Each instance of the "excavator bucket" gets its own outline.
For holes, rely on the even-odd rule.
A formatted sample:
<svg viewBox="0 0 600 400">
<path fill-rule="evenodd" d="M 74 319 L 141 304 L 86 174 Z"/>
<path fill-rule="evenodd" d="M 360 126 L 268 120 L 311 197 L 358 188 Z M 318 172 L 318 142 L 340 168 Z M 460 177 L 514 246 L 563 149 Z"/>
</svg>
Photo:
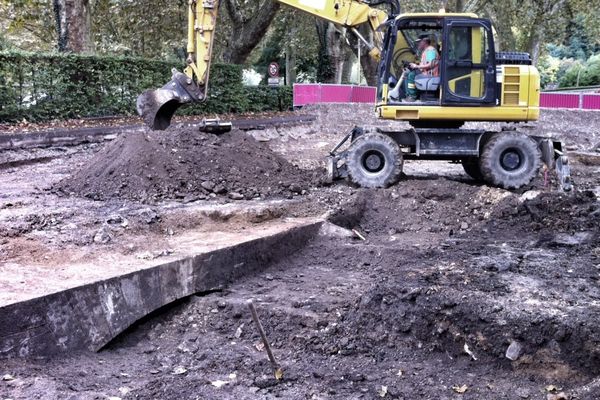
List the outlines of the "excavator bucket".
<svg viewBox="0 0 600 400">
<path fill-rule="evenodd" d="M 140 95 L 137 99 L 137 112 L 141 116 L 148 127 L 153 130 L 165 130 L 170 126 L 172 118 L 176 111 L 181 105 L 189 103 L 202 101 L 204 98 L 204 94 L 195 82 L 186 75 L 173 69 L 173 75 L 171 80 L 166 85 L 159 89 L 153 90 L 147 90 Z"/>
</svg>

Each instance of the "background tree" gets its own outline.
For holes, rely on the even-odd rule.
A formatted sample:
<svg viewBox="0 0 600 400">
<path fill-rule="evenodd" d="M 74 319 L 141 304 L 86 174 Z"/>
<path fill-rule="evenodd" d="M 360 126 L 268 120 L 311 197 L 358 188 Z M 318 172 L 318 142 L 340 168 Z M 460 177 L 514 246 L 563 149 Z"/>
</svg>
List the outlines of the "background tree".
<svg viewBox="0 0 600 400">
<path fill-rule="evenodd" d="M 273 0 L 255 0 L 251 1 L 235 0 L 224 0 L 225 6 L 228 16 L 232 23 L 226 47 L 223 53 L 223 61 L 235 64 L 244 64 L 252 51 L 258 44 L 265 35 L 270 26 L 272 21 L 280 7 L 280 3 Z"/>
<path fill-rule="evenodd" d="M 57 47 L 59 51 L 63 52 L 67 51 L 80 53 L 83 52 L 88 52 L 93 50 L 93 43 L 91 39 L 91 8 L 89 0 L 53 0 L 53 8 L 55 15 L 55 20 L 57 35 Z"/>
</svg>

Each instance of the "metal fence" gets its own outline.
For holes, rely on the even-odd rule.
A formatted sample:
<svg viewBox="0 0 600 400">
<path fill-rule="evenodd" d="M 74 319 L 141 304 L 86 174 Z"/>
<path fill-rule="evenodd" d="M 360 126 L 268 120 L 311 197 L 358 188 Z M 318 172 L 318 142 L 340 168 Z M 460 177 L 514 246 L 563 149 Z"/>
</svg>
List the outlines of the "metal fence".
<svg viewBox="0 0 600 400">
<path fill-rule="evenodd" d="M 376 87 L 349 85 L 315 84 L 295 84 L 293 89 L 293 101 L 294 107 L 298 107 L 310 104 L 331 103 L 369 103 L 374 104 L 376 100 Z M 541 94 L 540 105 L 544 108 L 559 108 L 593 110 L 600 110 L 600 94 L 592 93 L 562 93 L 546 92 Z"/>
</svg>

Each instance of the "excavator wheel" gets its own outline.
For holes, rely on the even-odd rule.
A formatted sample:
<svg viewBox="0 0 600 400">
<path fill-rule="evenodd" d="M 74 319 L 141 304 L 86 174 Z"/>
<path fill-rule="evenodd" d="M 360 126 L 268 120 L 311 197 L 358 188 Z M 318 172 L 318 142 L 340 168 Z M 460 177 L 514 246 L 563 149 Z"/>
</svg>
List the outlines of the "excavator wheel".
<svg viewBox="0 0 600 400">
<path fill-rule="evenodd" d="M 482 174 L 480 166 L 478 159 L 463 159 L 461 163 L 466 174 L 475 180 L 479 182 L 484 180 L 483 174 Z"/>
<path fill-rule="evenodd" d="M 485 181 L 492 185 L 508 189 L 517 189 L 530 183 L 536 176 L 541 166 L 541 152 L 536 142 L 531 138 L 523 133 L 515 132 L 508 133 L 503 132 L 494 134 L 484 145 L 480 161 L 481 172 Z"/>
<path fill-rule="evenodd" d="M 378 133 L 370 133 L 358 137 L 351 145 L 347 152 L 346 160 L 348 175 L 351 181 L 361 187 L 370 188 L 383 188 L 388 187 L 398 182 L 402 173 L 403 159 L 401 150 L 397 143 L 388 136 Z"/>
</svg>

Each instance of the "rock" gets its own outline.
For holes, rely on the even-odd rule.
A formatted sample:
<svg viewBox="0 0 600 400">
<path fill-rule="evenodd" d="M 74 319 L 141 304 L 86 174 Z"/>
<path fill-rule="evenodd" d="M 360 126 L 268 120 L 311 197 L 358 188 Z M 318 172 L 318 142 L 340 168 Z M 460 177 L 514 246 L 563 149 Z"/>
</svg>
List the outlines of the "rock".
<svg viewBox="0 0 600 400">
<path fill-rule="evenodd" d="M 214 186 L 213 192 L 217 194 L 223 194 L 227 193 L 227 190 L 225 186 L 221 184 Z"/>
<path fill-rule="evenodd" d="M 143 208 L 145 209 L 138 210 L 136 214 L 138 216 L 142 219 L 145 223 L 150 224 L 160 221 L 160 217 L 153 209 L 149 208 Z"/>
<path fill-rule="evenodd" d="M 567 233 L 560 233 L 555 235 L 551 243 L 556 246 L 562 246 L 567 247 L 590 243 L 593 239 L 594 236 L 592 232 L 577 232 L 571 235 Z"/>
<path fill-rule="evenodd" d="M 96 243 L 101 244 L 105 244 L 109 243 L 112 239 L 112 237 L 110 233 L 110 229 L 106 226 L 104 226 L 98 230 L 94 236 L 93 240 L 95 244 Z"/>
<path fill-rule="evenodd" d="M 509 360 L 515 361 L 521 356 L 523 349 L 522 345 L 519 342 L 515 341 L 511 341 L 511 342 L 505 353 L 506 358 L 511 359 Z"/>
<path fill-rule="evenodd" d="M 463 230 L 467 230 L 469 228 L 469 224 L 466 222 L 462 222 L 460 226 L 460 229 Z"/>
<path fill-rule="evenodd" d="M 326 221 L 322 223 L 319 232 L 320 236 L 330 237 L 345 238 L 352 238 L 356 235 L 350 230 L 334 224 L 330 222 Z"/>
<path fill-rule="evenodd" d="M 235 200 L 243 200 L 244 198 L 245 197 L 241 194 L 237 192 L 230 192 L 228 196 L 230 199 Z"/>
<path fill-rule="evenodd" d="M 297 183 L 294 183 L 289 186 L 289 190 L 295 193 L 301 193 L 302 189 Z"/>
<path fill-rule="evenodd" d="M 529 190 L 521 195 L 519 199 L 522 203 L 523 202 L 527 200 L 532 200 L 538 197 L 542 192 L 538 190 Z"/>
<path fill-rule="evenodd" d="M 215 187 L 215 183 L 211 181 L 205 181 L 201 183 L 201 187 L 207 190 L 208 191 L 213 191 L 213 190 Z"/>
<path fill-rule="evenodd" d="M 178 366 L 173 370 L 173 374 L 177 375 L 181 375 L 187 373 L 187 369 L 186 368 L 182 366 Z"/>
<path fill-rule="evenodd" d="M 116 214 L 108 217 L 106 221 L 107 224 L 120 224 L 124 221 L 123 217 L 117 214 Z"/>
</svg>

